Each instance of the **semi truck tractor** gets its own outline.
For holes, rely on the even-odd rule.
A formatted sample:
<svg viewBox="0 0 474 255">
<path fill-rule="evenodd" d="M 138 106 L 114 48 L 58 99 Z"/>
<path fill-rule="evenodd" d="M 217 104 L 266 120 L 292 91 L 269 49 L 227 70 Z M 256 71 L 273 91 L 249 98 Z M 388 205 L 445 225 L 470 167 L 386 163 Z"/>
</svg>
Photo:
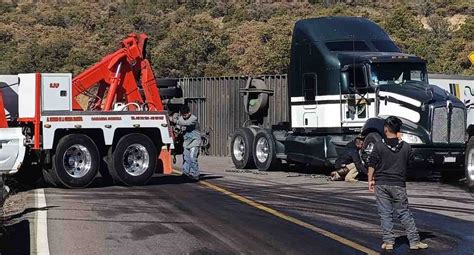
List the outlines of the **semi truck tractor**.
<svg viewBox="0 0 474 255">
<path fill-rule="evenodd" d="M 466 147 L 465 170 L 466 181 L 470 189 L 474 191 L 474 109 L 474 77 L 454 75 L 430 74 L 430 83 L 434 84 L 447 91 L 461 100 L 465 104 L 467 112 L 466 130 L 468 138 Z"/>
<path fill-rule="evenodd" d="M 146 34 L 131 34 L 123 40 L 119 49 L 103 58 L 97 63 L 74 77 L 69 73 L 28 73 L 0 76 L 0 172 L 2 177 L 14 174 L 19 171 L 27 175 L 39 168 L 46 182 L 54 186 L 73 188 L 87 187 L 100 171 L 103 177 L 123 185 L 144 185 L 155 172 L 171 173 L 171 161 L 170 152 L 174 147 L 172 130 L 168 122 L 168 114 L 164 107 L 150 63 L 147 58 L 145 49 L 147 38 Z"/>
<path fill-rule="evenodd" d="M 419 57 L 403 53 L 382 28 L 368 19 L 355 17 L 323 17 L 297 21 L 294 27 L 291 46 L 291 55 L 288 76 L 289 121 L 266 127 L 258 125 L 259 121 L 254 121 L 248 126 L 237 129 L 233 134 L 230 141 L 230 152 L 234 165 L 238 168 L 247 168 L 256 167 L 260 170 L 276 169 L 283 163 L 292 163 L 319 166 L 332 166 L 337 158 L 339 149 L 360 133 L 365 137 L 363 153 L 363 159 L 367 159 L 375 143 L 383 138 L 383 128 L 384 118 L 391 115 L 397 116 L 404 122 L 399 136 L 413 147 L 413 156 L 410 161 L 410 170 L 433 169 L 449 171 L 463 169 L 464 161 L 466 134 L 466 112 L 464 104 L 457 98 L 439 87 L 430 85 L 427 73 L 426 61 Z M 272 94 L 265 89 L 263 80 L 256 78 L 249 81 L 245 91 L 246 101 L 251 107 Z"/>
</svg>

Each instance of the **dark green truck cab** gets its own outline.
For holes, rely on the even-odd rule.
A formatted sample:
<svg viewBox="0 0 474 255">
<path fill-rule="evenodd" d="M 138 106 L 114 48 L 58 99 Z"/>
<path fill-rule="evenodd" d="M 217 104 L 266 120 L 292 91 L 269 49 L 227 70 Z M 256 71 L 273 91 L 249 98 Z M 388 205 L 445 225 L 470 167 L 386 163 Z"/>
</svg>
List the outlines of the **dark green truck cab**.
<svg viewBox="0 0 474 255">
<path fill-rule="evenodd" d="M 415 169 L 421 166 L 442 169 L 461 169 L 464 163 L 466 110 L 462 102 L 441 88 L 429 84 L 426 66 L 426 61 L 416 56 L 403 53 L 395 44 L 381 27 L 368 19 L 356 17 L 324 17 L 296 21 L 293 33 L 290 63 L 288 77 L 289 123 L 274 126 L 271 130 L 253 127 L 253 144 L 247 149 L 248 153 L 266 155 L 266 157 L 252 157 L 256 166 L 263 171 L 282 160 L 313 165 L 331 165 L 337 157 L 338 150 L 358 134 L 366 135 L 365 152 L 369 155 L 374 142 L 383 138 L 383 122 L 386 117 L 392 115 L 399 117 L 403 122 L 401 138 L 412 145 L 414 154 L 411 164 Z M 258 147 L 259 139 L 269 141 L 259 143 L 270 145 Z M 267 136 L 257 134 L 265 131 Z"/>
</svg>

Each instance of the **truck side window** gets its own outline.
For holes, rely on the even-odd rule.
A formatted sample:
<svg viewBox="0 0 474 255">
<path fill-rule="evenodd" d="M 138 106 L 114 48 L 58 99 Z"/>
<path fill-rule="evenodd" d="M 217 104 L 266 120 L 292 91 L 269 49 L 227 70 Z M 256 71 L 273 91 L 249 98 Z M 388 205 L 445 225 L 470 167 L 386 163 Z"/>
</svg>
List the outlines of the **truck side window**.
<svg viewBox="0 0 474 255">
<path fill-rule="evenodd" d="M 316 96 L 316 87 L 317 75 L 313 73 L 305 73 L 307 74 L 303 74 L 303 92 L 305 101 L 314 101 Z"/>
</svg>

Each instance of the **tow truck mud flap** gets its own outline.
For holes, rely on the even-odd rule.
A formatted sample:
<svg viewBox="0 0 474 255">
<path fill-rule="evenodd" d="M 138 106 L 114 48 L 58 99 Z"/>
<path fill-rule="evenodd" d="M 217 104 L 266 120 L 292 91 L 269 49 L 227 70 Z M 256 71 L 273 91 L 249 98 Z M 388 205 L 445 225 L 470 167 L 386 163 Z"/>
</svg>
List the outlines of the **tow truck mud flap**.
<svg viewBox="0 0 474 255">
<path fill-rule="evenodd" d="M 22 133 L 21 128 L 5 128 L 0 130 L 0 172 L 12 174 L 17 172 L 23 161 L 25 153 L 24 141 L 25 139 Z"/>
</svg>

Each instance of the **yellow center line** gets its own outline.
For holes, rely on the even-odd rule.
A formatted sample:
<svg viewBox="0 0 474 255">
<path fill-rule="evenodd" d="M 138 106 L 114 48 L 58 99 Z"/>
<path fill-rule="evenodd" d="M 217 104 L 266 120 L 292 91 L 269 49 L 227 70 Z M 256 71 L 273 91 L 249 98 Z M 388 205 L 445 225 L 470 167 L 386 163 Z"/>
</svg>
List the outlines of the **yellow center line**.
<svg viewBox="0 0 474 255">
<path fill-rule="evenodd" d="M 252 200 L 234 193 L 210 183 L 204 181 L 200 181 L 200 184 L 238 200 L 239 201 L 266 212 L 271 214 L 277 217 L 293 223 L 308 229 L 337 241 L 343 244 L 367 254 L 379 254 L 379 253 L 366 247 L 356 243 L 338 235 L 305 222 L 288 215 L 282 213 Z"/>
<path fill-rule="evenodd" d="M 380 253 L 345 238 L 338 235 L 305 222 L 285 214 L 252 200 L 242 196 L 210 183 L 206 181 L 200 181 L 199 183 L 209 188 L 231 197 L 239 201 L 249 205 L 260 210 L 264 211 L 277 217 L 308 229 L 313 231 L 317 233 L 330 238 L 352 248 L 371 255 L 380 254 Z M 182 173 L 175 170 L 176 173 Z"/>
</svg>

